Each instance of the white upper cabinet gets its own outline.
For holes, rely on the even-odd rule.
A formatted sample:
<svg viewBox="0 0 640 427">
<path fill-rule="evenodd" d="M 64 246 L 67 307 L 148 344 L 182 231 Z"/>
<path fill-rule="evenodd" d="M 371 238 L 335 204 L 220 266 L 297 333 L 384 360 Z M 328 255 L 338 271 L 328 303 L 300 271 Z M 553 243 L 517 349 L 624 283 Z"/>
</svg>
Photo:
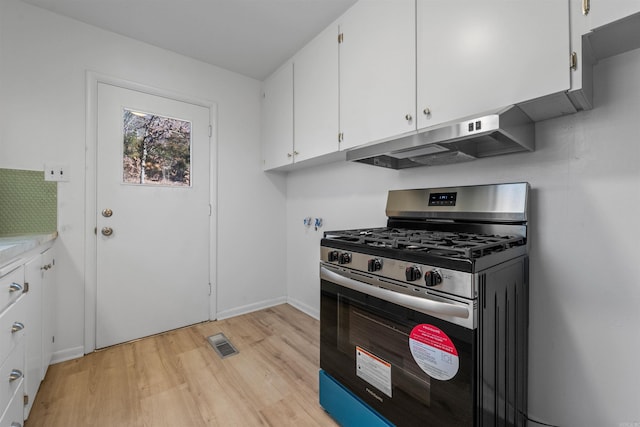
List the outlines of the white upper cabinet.
<svg viewBox="0 0 640 427">
<path fill-rule="evenodd" d="M 568 90 L 570 86 L 569 57 L 569 9 L 567 0 L 506 1 L 502 0 L 417 0 L 417 91 L 418 129 Z"/>
<path fill-rule="evenodd" d="M 595 29 L 633 14 L 640 12 L 640 0 L 580 0 L 587 9 L 585 10 L 586 14 L 590 19 L 590 29 Z"/>
<path fill-rule="evenodd" d="M 341 39 L 340 48 L 340 116 L 341 150 L 370 142 L 383 140 L 410 132 L 415 130 L 415 90 L 416 86 L 415 47 L 415 0 L 362 0 L 357 3 L 339 19 Z"/>
<path fill-rule="evenodd" d="M 315 158 L 322 155 L 338 151 L 339 116 L 338 69 L 338 25 L 332 25 L 325 30 L 300 51 L 294 58 L 294 141 L 295 153 L 294 162 Z"/>
<path fill-rule="evenodd" d="M 293 163 L 294 158 L 293 141 L 293 62 L 288 62 L 263 82 L 262 101 L 262 115 L 261 126 L 263 170 L 267 170 Z"/>
</svg>

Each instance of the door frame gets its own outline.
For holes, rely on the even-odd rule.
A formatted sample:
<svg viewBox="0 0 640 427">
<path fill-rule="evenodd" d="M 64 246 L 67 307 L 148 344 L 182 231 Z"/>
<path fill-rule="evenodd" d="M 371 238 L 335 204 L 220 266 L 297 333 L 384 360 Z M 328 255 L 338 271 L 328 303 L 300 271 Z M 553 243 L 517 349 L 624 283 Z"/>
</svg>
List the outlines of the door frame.
<svg viewBox="0 0 640 427">
<path fill-rule="evenodd" d="M 86 87 L 85 172 L 85 221 L 84 225 L 85 235 L 84 285 L 85 295 L 84 330 L 84 355 L 93 352 L 96 348 L 97 279 L 97 190 L 97 148 L 98 84 L 103 83 L 156 96 L 163 97 L 208 108 L 212 130 L 209 138 L 210 148 L 210 188 L 209 203 L 211 208 L 209 234 L 210 257 L 209 262 L 209 281 L 211 285 L 209 304 L 209 320 L 215 320 L 217 316 L 217 164 L 217 104 L 211 101 L 182 94 L 86 70 Z"/>
</svg>

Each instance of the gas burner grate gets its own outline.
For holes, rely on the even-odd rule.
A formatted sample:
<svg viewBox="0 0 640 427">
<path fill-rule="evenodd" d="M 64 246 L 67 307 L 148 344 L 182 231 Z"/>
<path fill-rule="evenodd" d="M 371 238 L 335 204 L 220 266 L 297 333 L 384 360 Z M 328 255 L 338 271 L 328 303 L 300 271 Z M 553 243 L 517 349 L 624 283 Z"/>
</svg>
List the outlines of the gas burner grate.
<svg viewBox="0 0 640 427">
<path fill-rule="evenodd" d="M 398 249 L 409 251 L 418 251 L 438 256 L 473 259 L 482 257 L 490 254 L 504 251 L 512 247 L 525 245 L 525 238 L 521 236 L 502 236 L 490 234 L 438 231 L 385 228 L 377 229 L 362 229 L 333 232 L 325 237 L 332 239 L 351 242 L 374 247 Z"/>
</svg>

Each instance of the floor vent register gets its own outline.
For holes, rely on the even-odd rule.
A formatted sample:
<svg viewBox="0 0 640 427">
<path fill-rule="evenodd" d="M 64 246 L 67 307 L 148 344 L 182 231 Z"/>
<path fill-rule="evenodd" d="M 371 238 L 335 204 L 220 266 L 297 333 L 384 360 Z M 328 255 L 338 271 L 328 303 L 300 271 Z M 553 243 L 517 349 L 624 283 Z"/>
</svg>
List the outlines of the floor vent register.
<svg viewBox="0 0 640 427">
<path fill-rule="evenodd" d="M 240 353 L 231 343 L 223 333 L 218 333 L 207 338 L 208 341 L 217 354 L 222 358 L 224 358 Z"/>
</svg>

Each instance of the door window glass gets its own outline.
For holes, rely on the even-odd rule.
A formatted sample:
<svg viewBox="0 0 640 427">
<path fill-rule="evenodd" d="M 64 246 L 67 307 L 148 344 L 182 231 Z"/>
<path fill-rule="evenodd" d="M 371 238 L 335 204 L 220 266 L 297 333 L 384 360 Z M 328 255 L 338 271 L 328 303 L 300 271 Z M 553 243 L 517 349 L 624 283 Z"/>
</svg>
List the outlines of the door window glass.
<svg viewBox="0 0 640 427">
<path fill-rule="evenodd" d="M 191 134 L 192 124 L 188 121 L 132 110 L 125 108 L 123 112 L 123 182 L 127 184 L 175 186 L 191 186 Z"/>
</svg>

